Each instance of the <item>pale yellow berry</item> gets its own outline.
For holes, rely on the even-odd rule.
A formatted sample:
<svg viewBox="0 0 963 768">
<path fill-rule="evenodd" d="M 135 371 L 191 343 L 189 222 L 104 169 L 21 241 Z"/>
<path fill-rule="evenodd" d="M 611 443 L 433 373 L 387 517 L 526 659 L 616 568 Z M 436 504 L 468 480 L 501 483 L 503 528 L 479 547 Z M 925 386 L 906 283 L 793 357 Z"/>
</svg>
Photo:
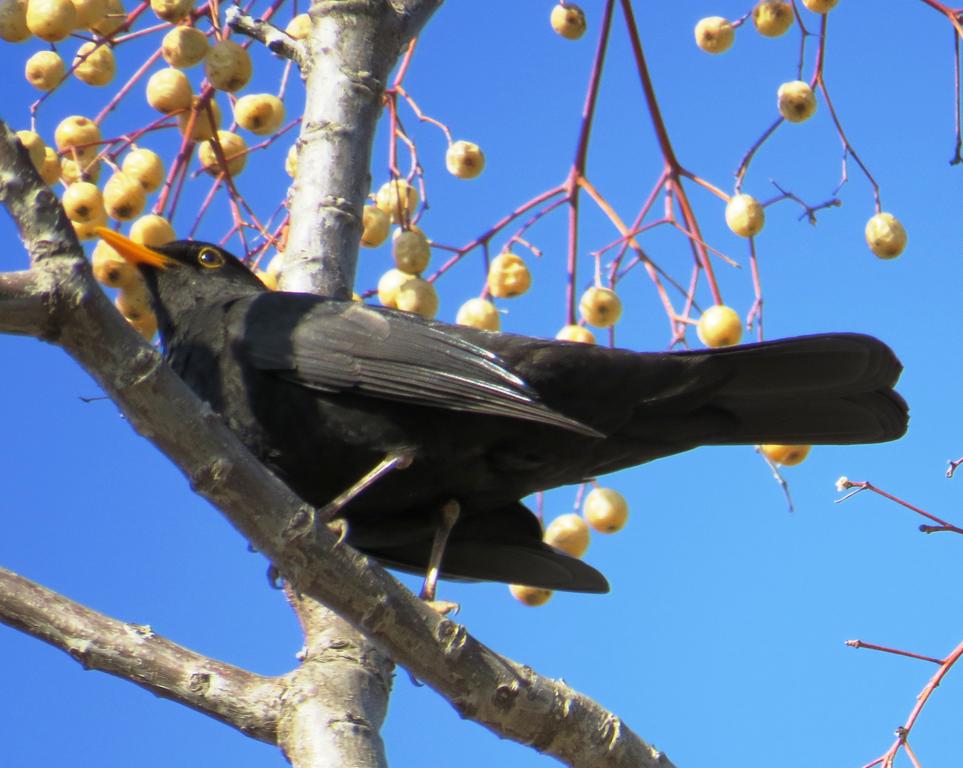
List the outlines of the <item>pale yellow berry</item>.
<svg viewBox="0 0 963 768">
<path fill-rule="evenodd" d="M 477 144 L 468 141 L 460 140 L 451 144 L 446 153 L 446 166 L 448 171 L 456 177 L 464 179 L 473 179 L 482 173 L 485 163 L 484 154 Z"/>
<path fill-rule="evenodd" d="M 75 8 L 76 14 L 76 21 L 75 23 L 77 28 L 89 28 L 103 19 L 108 10 L 108 0 L 71 0 Z"/>
<path fill-rule="evenodd" d="M 101 219 L 94 219 L 88 222 L 81 222 L 71 221 L 72 226 L 78 239 L 82 241 L 98 239 L 97 228 L 108 226 L 108 222 L 106 212 Z"/>
<path fill-rule="evenodd" d="M 390 216 L 375 205 L 365 205 L 363 211 L 363 229 L 361 240 L 361 246 L 372 248 L 380 246 L 387 238 L 390 228 Z"/>
<path fill-rule="evenodd" d="M 61 171 L 60 159 L 56 151 L 49 146 L 45 146 L 44 151 L 44 161 L 42 167 L 38 170 L 44 182 L 48 185 L 53 185 L 60 179 Z"/>
<path fill-rule="evenodd" d="M 492 296 L 499 298 L 509 298 L 524 294 L 529 288 L 531 284 L 531 275 L 525 262 L 517 255 L 507 250 L 495 257 L 490 264 L 487 282 L 489 291 Z"/>
<path fill-rule="evenodd" d="M 156 315 L 151 311 L 142 315 L 137 318 L 126 318 L 130 324 L 145 340 L 150 341 L 156 333 L 158 328 L 158 323 Z"/>
<path fill-rule="evenodd" d="M 293 17 L 286 27 L 285 32 L 294 39 L 306 39 L 310 33 L 312 24 L 310 16 L 306 13 L 302 13 Z"/>
<path fill-rule="evenodd" d="M 870 250 L 878 257 L 882 259 L 894 259 L 902 253 L 907 243 L 907 234 L 901 222 L 891 214 L 886 212 L 882 212 L 873 216 L 867 223 L 865 229 L 865 237 Z"/>
<path fill-rule="evenodd" d="M 101 284 L 116 288 L 121 288 L 132 285 L 141 280 L 141 276 L 137 268 L 128 262 L 112 247 L 101 239 L 94 247 L 91 257 L 92 268 L 94 276 Z"/>
<path fill-rule="evenodd" d="M 278 129 L 284 121 L 285 115 L 285 107 L 280 98 L 271 94 L 263 93 L 259 94 L 249 94 L 238 99 L 234 106 L 234 114 L 239 126 L 257 135 L 269 135 Z"/>
<path fill-rule="evenodd" d="M 146 97 L 150 106 L 160 112 L 167 114 L 186 109 L 190 107 L 193 93 L 191 85 L 186 75 L 180 70 L 173 68 L 165 68 L 153 74 L 148 81 L 146 91 Z"/>
<path fill-rule="evenodd" d="M 765 223 L 765 212 L 761 204 L 753 196 L 746 194 L 738 194 L 731 197 L 726 207 L 725 214 L 726 223 L 732 232 L 743 237 L 752 237 L 761 231 Z"/>
<path fill-rule="evenodd" d="M 27 11 L 27 0 L 0 0 L 0 39 L 7 42 L 15 43 L 25 41 L 31 37 L 31 32 L 27 25 L 26 19 Z"/>
<path fill-rule="evenodd" d="M 204 59 L 209 49 L 209 44 L 207 36 L 197 28 L 185 26 L 176 26 L 165 35 L 162 42 L 162 55 L 164 59 L 170 66 L 180 68 L 188 68 L 196 65 Z"/>
<path fill-rule="evenodd" d="M 403 179 L 393 179 L 381 186 L 376 195 L 376 205 L 389 215 L 393 223 L 406 223 L 411 217 L 419 205 L 419 195 L 416 188 Z"/>
<path fill-rule="evenodd" d="M 161 246 L 176 240 L 176 235 L 174 229 L 167 219 L 157 214 L 148 214 L 142 216 L 132 223 L 129 235 L 131 240 L 149 247 Z"/>
<path fill-rule="evenodd" d="M 500 330 L 500 315 L 495 306 L 488 300 L 481 298 L 472 298 L 465 302 L 459 309 L 456 315 L 456 324 L 471 327 L 481 330 L 496 331 Z"/>
<path fill-rule="evenodd" d="M 583 509 L 583 515 L 589 526 L 601 533 L 609 534 L 621 530 L 626 524 L 628 517 L 628 505 L 623 495 L 611 488 L 600 487 L 594 489 L 588 493 L 585 499 Z"/>
<path fill-rule="evenodd" d="M 126 11 L 121 0 L 107 0 L 107 7 L 106 12 L 102 18 L 90 25 L 90 29 L 103 37 L 108 38 L 121 28 L 126 21 L 127 15 Z"/>
<path fill-rule="evenodd" d="M 552 590 L 524 585 L 513 585 L 509 587 L 510 592 L 514 598 L 523 604 L 529 607 L 538 607 L 547 603 L 553 594 Z"/>
<path fill-rule="evenodd" d="M 100 220 L 106 217 L 102 193 L 96 185 L 90 182 L 78 181 L 65 189 L 62 199 L 62 204 L 67 215 L 72 221 L 85 223 L 95 219 Z"/>
<path fill-rule="evenodd" d="M 439 305 L 439 299 L 433 284 L 421 278 L 408 275 L 409 279 L 398 288 L 395 300 L 397 308 L 404 311 L 415 313 L 427 319 L 434 318 L 437 313 Z"/>
<path fill-rule="evenodd" d="M 201 97 L 195 96 L 190 99 L 190 109 L 178 115 L 178 127 L 182 134 L 187 134 L 193 118 L 193 127 L 190 133 L 191 138 L 196 141 L 209 140 L 213 138 L 214 133 L 220 125 L 221 117 L 220 108 L 213 99 L 209 100 L 206 106 L 201 107 Z"/>
<path fill-rule="evenodd" d="M 99 126 L 87 117 L 77 115 L 73 115 L 62 120 L 55 130 L 55 144 L 59 152 L 66 152 L 68 157 L 75 155 L 78 160 L 92 160 L 100 152 L 101 132 Z M 67 153 L 67 149 L 73 151 Z"/>
<path fill-rule="evenodd" d="M 703 51 L 714 54 L 723 53 L 731 47 L 734 41 L 735 31 L 731 23 L 723 17 L 714 16 L 701 19 L 696 25 L 694 33 L 697 44 Z"/>
<path fill-rule="evenodd" d="M 589 528 L 585 520 L 577 514 L 571 513 L 562 515 L 553 520 L 545 530 L 543 540 L 548 544 L 576 558 L 582 557 L 587 550 L 590 542 Z"/>
<path fill-rule="evenodd" d="M 276 275 L 263 270 L 256 270 L 255 274 L 268 289 L 274 291 L 278 290 L 278 283 Z"/>
<path fill-rule="evenodd" d="M 779 86 L 777 93 L 777 103 L 780 114 L 789 122 L 798 123 L 807 120 L 815 113 L 817 105 L 815 95 L 808 83 L 801 81 L 790 81 Z"/>
<path fill-rule="evenodd" d="M 55 42 L 65 39 L 76 26 L 76 10 L 70 0 L 29 0 L 26 13 L 26 24 L 31 33 L 47 42 Z"/>
<path fill-rule="evenodd" d="M 247 157 L 247 144 L 239 134 L 227 131 L 219 130 L 217 134 L 221 149 L 230 175 L 236 176 L 245 168 Z M 199 150 L 198 157 L 205 170 L 212 175 L 218 175 L 223 169 L 218 160 L 216 149 L 213 140 L 202 142 Z"/>
<path fill-rule="evenodd" d="M 35 53 L 27 61 L 25 67 L 25 78 L 34 87 L 42 91 L 50 91 L 64 79 L 65 73 L 65 66 L 63 60 L 56 52 L 47 50 Z"/>
<path fill-rule="evenodd" d="M 115 172 L 105 185 L 103 192 L 104 204 L 109 216 L 115 219 L 126 221 L 137 217 L 144 209 L 146 202 L 146 194 L 139 180 L 122 172 Z"/>
<path fill-rule="evenodd" d="M 43 168 L 45 157 L 45 144 L 40 136 L 35 131 L 22 130 L 15 132 L 20 142 L 27 151 L 32 163 L 38 172 Z"/>
<path fill-rule="evenodd" d="M 383 274 L 379 280 L 377 286 L 377 292 L 379 299 L 383 305 L 392 308 L 397 308 L 397 297 L 400 287 L 406 282 L 411 279 L 411 275 L 394 268 L 392 268 Z"/>
<path fill-rule="evenodd" d="M 615 291 L 604 287 L 594 286 L 586 290 L 579 301 L 579 313 L 586 323 L 601 328 L 608 328 L 612 326 L 620 319 L 622 312 L 622 303 Z"/>
<path fill-rule="evenodd" d="M 164 21 L 173 22 L 179 21 L 189 13 L 193 6 L 193 0 L 151 0 L 150 4 L 152 10 L 157 17 Z"/>
<path fill-rule="evenodd" d="M 99 179 L 102 165 L 99 160 L 82 160 L 76 161 L 69 157 L 64 157 L 60 159 L 60 177 L 63 182 L 68 185 L 78 181 L 90 181 L 96 183 Z"/>
<path fill-rule="evenodd" d="M 296 144 L 290 147 L 286 156 L 285 163 L 285 172 L 292 178 L 296 177 L 297 169 L 298 148 Z M 384 238 L 387 238 L 388 228 L 386 225 Z"/>
<path fill-rule="evenodd" d="M 393 235 L 392 254 L 397 268 L 409 274 L 418 274 L 426 268 L 430 259 L 430 247 L 428 239 L 419 228 L 412 226 L 408 229 L 397 229 Z"/>
<path fill-rule="evenodd" d="M 149 149 L 138 147 L 131 150 L 124 158 L 121 168 L 123 172 L 137 179 L 148 193 L 157 189 L 164 180 L 164 167 L 163 162 L 159 155 Z"/>
<path fill-rule="evenodd" d="M 99 45 L 93 42 L 85 42 L 79 49 L 73 61 L 73 75 L 86 84 L 94 86 L 103 86 L 109 84 L 115 75 L 116 65 L 113 53 L 109 46 L 105 44 Z"/>
<path fill-rule="evenodd" d="M 797 465 L 806 459 L 812 447 L 811 445 L 789 445 L 768 444 L 759 446 L 762 453 L 772 462 L 785 466 L 792 466 Z"/>
<path fill-rule="evenodd" d="M 777 37 L 782 35 L 792 26 L 794 19 L 792 7 L 790 3 L 783 0 L 760 0 L 752 11 L 753 24 L 759 33 L 768 37 Z"/>
<path fill-rule="evenodd" d="M 250 79 L 252 72 L 252 64 L 248 51 L 240 45 L 232 40 L 221 40 L 209 49 L 205 62 L 205 72 L 210 83 L 216 89 L 229 92 L 235 92 L 245 86 Z"/>
<path fill-rule="evenodd" d="M 737 313 L 732 308 L 725 305 L 713 305 L 702 314 L 697 324 L 697 334 L 702 343 L 711 348 L 730 346 L 738 344 L 742 334 L 742 323 Z"/>
<path fill-rule="evenodd" d="M 125 318 L 132 321 L 139 320 L 152 313 L 152 309 L 149 294 L 143 280 L 137 280 L 129 284 L 122 286 L 120 292 L 114 302 L 118 310 Z"/>
<path fill-rule="evenodd" d="M 575 40 L 583 36 L 587 28 L 586 16 L 582 8 L 570 2 L 560 2 L 552 8 L 550 15 L 550 23 L 553 30 L 563 38 Z"/>
<path fill-rule="evenodd" d="M 838 0 L 803 0 L 804 5 L 811 11 L 816 13 L 823 14 L 827 13 L 838 4 Z"/>
<path fill-rule="evenodd" d="M 565 325 L 554 337 L 559 340 L 582 343 L 594 344 L 596 340 L 594 335 L 589 329 L 577 324 Z"/>
</svg>

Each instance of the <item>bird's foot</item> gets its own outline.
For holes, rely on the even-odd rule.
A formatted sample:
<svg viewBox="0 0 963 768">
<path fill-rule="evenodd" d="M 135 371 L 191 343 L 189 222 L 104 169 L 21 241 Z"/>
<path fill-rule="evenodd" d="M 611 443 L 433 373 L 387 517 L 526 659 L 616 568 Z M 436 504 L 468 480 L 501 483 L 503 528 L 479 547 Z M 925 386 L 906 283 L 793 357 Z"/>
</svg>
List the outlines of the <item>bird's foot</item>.
<svg viewBox="0 0 963 768">
<path fill-rule="evenodd" d="M 442 505 L 439 524 L 435 532 L 425 578 L 420 594 L 420 598 L 430 604 L 435 602 L 437 583 L 446 546 L 449 536 L 460 515 L 460 504 L 455 500 L 451 500 Z"/>
<path fill-rule="evenodd" d="M 343 507 L 365 490 L 393 470 L 408 468 L 414 459 L 414 451 L 399 451 L 387 454 L 376 466 L 351 486 L 318 511 L 318 521 L 326 523 L 335 518 Z"/>
<path fill-rule="evenodd" d="M 451 615 L 455 615 L 460 612 L 460 604 L 452 601 L 438 600 L 424 600 L 426 605 L 444 617 Z"/>
<path fill-rule="evenodd" d="M 330 531 L 338 536 L 336 546 L 339 546 L 344 543 L 349 531 L 349 524 L 347 520 L 343 518 L 337 518 L 325 523 L 326 526 Z"/>
</svg>

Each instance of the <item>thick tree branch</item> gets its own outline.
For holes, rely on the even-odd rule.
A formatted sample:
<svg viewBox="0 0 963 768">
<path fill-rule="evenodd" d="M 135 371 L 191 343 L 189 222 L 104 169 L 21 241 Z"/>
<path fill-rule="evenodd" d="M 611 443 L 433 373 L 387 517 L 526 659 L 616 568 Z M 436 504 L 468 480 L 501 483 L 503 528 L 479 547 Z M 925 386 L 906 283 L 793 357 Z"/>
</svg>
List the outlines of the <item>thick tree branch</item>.
<svg viewBox="0 0 963 768">
<path fill-rule="evenodd" d="M 236 6 L 229 6 L 225 13 L 225 22 L 235 31 L 256 40 L 277 55 L 294 61 L 303 71 L 308 65 L 305 46 L 282 30 L 267 22 L 245 14 Z"/>
<path fill-rule="evenodd" d="M 276 743 L 278 702 L 288 685 L 284 679 L 264 677 L 196 653 L 159 636 L 148 626 L 122 622 L 94 611 L 0 567 L 0 621 L 61 649 L 88 669 L 99 670 L 128 680 L 162 697 L 179 702 L 229 725 L 254 738 L 270 743 Z"/>
</svg>

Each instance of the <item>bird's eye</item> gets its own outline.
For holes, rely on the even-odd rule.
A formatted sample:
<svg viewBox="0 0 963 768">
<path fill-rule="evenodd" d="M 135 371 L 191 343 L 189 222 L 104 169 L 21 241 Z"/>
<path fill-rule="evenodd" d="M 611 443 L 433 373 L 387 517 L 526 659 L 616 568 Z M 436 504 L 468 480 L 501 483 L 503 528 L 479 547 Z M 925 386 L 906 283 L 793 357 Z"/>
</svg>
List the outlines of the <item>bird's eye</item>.
<svg viewBox="0 0 963 768">
<path fill-rule="evenodd" d="M 218 268 L 224 265 L 225 260 L 222 254 L 213 248 L 205 247 L 200 250 L 197 259 L 199 264 L 206 268 Z"/>
</svg>

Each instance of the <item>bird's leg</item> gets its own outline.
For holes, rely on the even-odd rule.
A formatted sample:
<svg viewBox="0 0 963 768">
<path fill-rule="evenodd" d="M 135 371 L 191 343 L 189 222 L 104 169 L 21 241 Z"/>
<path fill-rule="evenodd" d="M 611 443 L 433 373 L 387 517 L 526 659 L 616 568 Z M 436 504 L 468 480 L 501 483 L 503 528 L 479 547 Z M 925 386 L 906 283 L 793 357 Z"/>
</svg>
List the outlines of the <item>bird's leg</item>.
<svg viewBox="0 0 963 768">
<path fill-rule="evenodd" d="M 438 576 L 445 550 L 449 536 L 460 515 L 460 504 L 455 500 L 450 500 L 443 505 L 440 516 L 440 521 L 434 535 L 428 566 L 420 597 L 441 612 L 446 613 L 456 609 L 458 605 L 449 603 L 442 604 L 435 600 Z"/>
<path fill-rule="evenodd" d="M 377 465 L 351 486 L 322 508 L 318 514 L 319 521 L 326 522 L 332 520 L 346 504 L 384 476 L 396 469 L 406 469 L 412 462 L 414 457 L 412 452 L 402 451 L 389 453 Z"/>
</svg>

